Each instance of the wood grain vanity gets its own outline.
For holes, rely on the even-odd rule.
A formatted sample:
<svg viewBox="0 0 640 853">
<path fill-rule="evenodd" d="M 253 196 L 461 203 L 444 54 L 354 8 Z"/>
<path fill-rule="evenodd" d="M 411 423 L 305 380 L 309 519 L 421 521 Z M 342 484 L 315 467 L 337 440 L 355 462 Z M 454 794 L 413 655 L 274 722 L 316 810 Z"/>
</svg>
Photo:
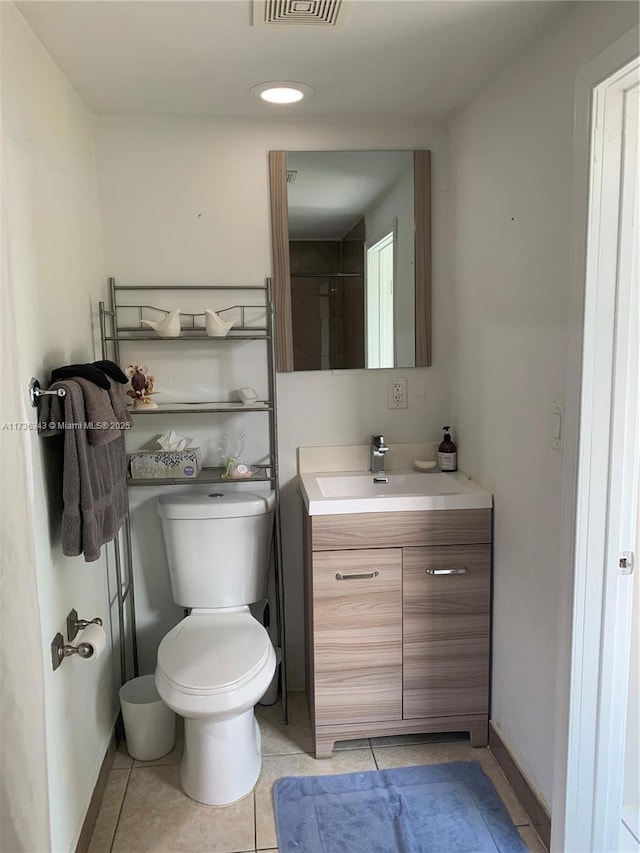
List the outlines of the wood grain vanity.
<svg viewBox="0 0 640 853">
<path fill-rule="evenodd" d="M 309 515 L 305 509 L 304 524 L 307 689 L 317 758 L 330 757 L 335 741 L 363 737 L 432 732 L 469 731 L 473 746 L 485 746 L 488 728 L 492 509 L 485 508 L 325 515 Z"/>
</svg>

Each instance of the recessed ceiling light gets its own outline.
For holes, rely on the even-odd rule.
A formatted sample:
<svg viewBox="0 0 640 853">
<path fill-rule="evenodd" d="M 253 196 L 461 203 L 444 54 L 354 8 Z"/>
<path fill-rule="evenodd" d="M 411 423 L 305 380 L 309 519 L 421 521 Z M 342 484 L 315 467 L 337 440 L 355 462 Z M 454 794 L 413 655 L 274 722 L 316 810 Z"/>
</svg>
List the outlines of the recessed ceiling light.
<svg viewBox="0 0 640 853">
<path fill-rule="evenodd" d="M 250 91 L 256 96 L 271 103 L 282 104 L 287 104 L 299 101 L 313 93 L 312 89 L 304 84 L 288 81 L 282 82 L 265 82 L 252 87 Z"/>
</svg>

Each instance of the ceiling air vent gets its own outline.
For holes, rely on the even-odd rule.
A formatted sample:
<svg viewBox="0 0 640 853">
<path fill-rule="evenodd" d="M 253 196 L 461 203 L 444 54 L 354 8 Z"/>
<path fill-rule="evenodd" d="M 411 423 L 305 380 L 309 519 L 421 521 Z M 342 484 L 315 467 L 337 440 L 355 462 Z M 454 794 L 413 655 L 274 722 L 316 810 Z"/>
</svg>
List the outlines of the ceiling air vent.
<svg viewBox="0 0 640 853">
<path fill-rule="evenodd" d="M 253 26 L 279 25 L 288 26 L 294 25 L 301 26 L 312 26 L 335 27 L 339 25 L 344 17 L 344 12 L 346 5 L 346 0 L 254 0 L 253 9 Z"/>
<path fill-rule="evenodd" d="M 298 170 L 287 170 L 286 175 L 286 183 L 288 184 L 294 184 L 298 173 Z"/>
</svg>

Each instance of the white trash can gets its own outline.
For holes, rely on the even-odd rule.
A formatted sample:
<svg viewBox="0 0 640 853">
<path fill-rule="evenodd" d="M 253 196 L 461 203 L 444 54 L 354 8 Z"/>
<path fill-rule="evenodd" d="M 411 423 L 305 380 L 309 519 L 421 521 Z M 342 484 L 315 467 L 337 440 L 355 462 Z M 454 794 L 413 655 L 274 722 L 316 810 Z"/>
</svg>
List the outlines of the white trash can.
<svg viewBox="0 0 640 853">
<path fill-rule="evenodd" d="M 121 687 L 119 693 L 124 725 L 127 748 L 130 755 L 137 760 L 146 761 L 157 759 L 171 751 L 175 742 L 175 713 L 164 704 L 157 691 L 154 675 L 146 675 L 130 680 Z"/>
<path fill-rule="evenodd" d="M 282 658 L 282 653 L 280 647 L 275 647 L 276 659 L 276 666 L 274 675 L 270 684 L 263 696 L 259 701 L 260 705 L 265 706 L 274 705 L 277 701 L 278 697 L 279 679 L 279 675 Z"/>
</svg>

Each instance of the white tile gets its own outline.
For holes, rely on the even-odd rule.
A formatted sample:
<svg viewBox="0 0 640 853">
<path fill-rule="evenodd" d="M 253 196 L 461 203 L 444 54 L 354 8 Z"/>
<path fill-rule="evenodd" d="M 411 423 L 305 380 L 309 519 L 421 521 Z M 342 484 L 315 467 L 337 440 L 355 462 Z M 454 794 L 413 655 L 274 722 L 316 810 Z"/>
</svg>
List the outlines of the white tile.
<svg viewBox="0 0 640 853">
<path fill-rule="evenodd" d="M 262 752 L 263 756 L 301 753 L 314 754 L 314 745 L 306 696 L 305 692 L 293 692 L 288 694 L 288 724 L 284 724 L 282 718 L 282 707 L 280 702 L 270 706 L 256 706 L 255 713 L 260 726 L 262 737 Z M 334 750 L 367 749 L 371 746 L 367 738 L 336 742 Z"/>
<path fill-rule="evenodd" d="M 208 853 L 242 853 L 255 850 L 254 793 L 227 807 L 206 806 L 189 799 L 180 788 L 178 767 L 173 764 L 132 769 L 130 778 L 114 842 L 113 853 Z"/>
<path fill-rule="evenodd" d="M 116 769 L 110 771 L 100 808 L 88 848 L 88 853 L 109 853 L 113 840 L 130 772 L 129 769 Z"/>
<path fill-rule="evenodd" d="M 132 767 L 133 761 L 126 748 L 126 744 L 124 740 L 122 740 L 119 745 L 113 759 L 112 770 L 121 769 L 128 769 Z"/>
<path fill-rule="evenodd" d="M 289 726 L 283 725 L 281 704 L 255 708 L 261 726 L 264 758 L 261 776 L 254 793 L 229 807 L 218 808 L 195 803 L 180 790 L 178 762 L 182 753 L 182 737 L 170 755 L 153 762 L 132 762 L 123 744 L 116 757 L 117 767 L 112 770 L 88 853 L 108 853 L 115 830 L 113 853 L 181 853 L 252 853 L 277 853 L 272 793 L 274 780 L 289 775 L 323 775 L 366 771 L 394 767 L 459 760 L 478 760 L 493 782 L 531 853 L 547 853 L 491 753 L 486 749 L 473 749 L 466 739 L 437 742 L 433 735 L 398 736 L 337 742 L 332 759 L 319 760 L 313 759 L 313 744 L 305 693 L 289 694 Z"/>
<path fill-rule="evenodd" d="M 262 738 L 262 755 L 271 755 L 301 753 L 313 753 L 313 742 L 306 696 L 305 692 L 294 692 L 288 694 L 288 724 L 284 724 L 282 717 L 282 706 L 280 701 L 270 706 L 256 706 L 255 713 L 260 726 Z"/>
</svg>

